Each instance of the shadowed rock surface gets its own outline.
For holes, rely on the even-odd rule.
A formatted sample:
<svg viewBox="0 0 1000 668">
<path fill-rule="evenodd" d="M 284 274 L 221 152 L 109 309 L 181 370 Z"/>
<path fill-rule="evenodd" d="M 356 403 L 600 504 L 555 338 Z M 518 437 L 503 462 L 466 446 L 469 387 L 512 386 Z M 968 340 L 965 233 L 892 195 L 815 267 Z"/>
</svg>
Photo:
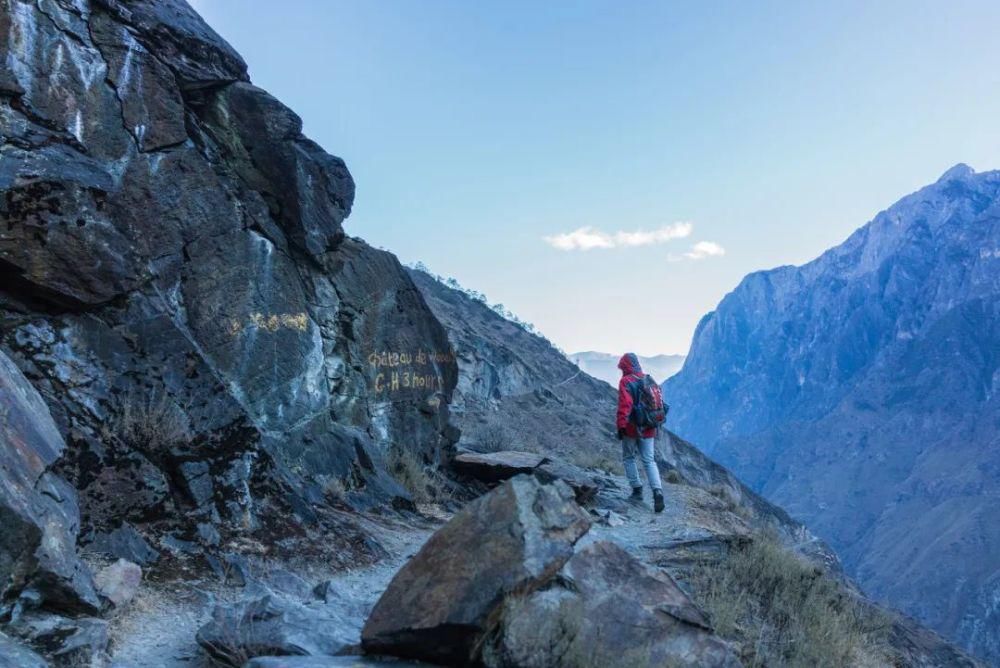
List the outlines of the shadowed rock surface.
<svg viewBox="0 0 1000 668">
<path fill-rule="evenodd" d="M 1000 526 L 996 519 L 1000 489 L 1000 452 L 997 448 L 1000 372 L 1000 172 L 977 173 L 959 164 L 931 185 L 903 198 L 834 248 L 808 264 L 751 274 L 700 323 L 683 370 L 664 384 L 665 395 L 673 407 L 667 423 L 830 542 L 843 557 L 847 570 L 876 598 L 897 607 L 995 663 L 1000 661 Z"/>
</svg>

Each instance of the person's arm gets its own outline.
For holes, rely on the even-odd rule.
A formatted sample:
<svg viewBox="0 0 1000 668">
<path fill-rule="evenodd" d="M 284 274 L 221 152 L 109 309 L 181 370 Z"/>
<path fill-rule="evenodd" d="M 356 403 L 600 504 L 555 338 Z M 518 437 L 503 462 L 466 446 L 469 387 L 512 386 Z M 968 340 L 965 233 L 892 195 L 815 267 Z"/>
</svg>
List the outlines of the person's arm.
<svg viewBox="0 0 1000 668">
<path fill-rule="evenodd" d="M 627 377 L 623 377 L 619 382 L 618 405 L 616 418 L 616 422 L 619 438 L 623 437 L 623 432 L 626 428 L 632 412 L 633 400 L 630 392 L 628 389 Z"/>
</svg>

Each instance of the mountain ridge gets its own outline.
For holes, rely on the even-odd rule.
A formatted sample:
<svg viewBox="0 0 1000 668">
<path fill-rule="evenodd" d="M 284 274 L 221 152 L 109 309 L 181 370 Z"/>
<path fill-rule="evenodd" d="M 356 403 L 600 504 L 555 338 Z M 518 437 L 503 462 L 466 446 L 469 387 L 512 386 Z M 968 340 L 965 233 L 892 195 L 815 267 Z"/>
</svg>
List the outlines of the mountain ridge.
<svg viewBox="0 0 1000 668">
<path fill-rule="evenodd" d="M 1000 171 L 977 173 L 960 163 L 933 183 L 900 199 L 832 249 L 800 267 L 787 266 L 748 275 L 699 323 L 685 368 L 664 384 L 672 427 L 743 477 L 749 484 L 830 539 L 862 586 L 994 661 L 999 654 L 992 592 L 1000 591 L 1000 538 L 986 519 L 1000 487 L 991 448 L 998 432 L 989 419 L 997 404 L 1000 271 L 993 252 L 1000 246 Z M 948 547 L 935 539 L 948 503 L 959 540 Z M 927 580 L 921 590 L 894 579 L 907 567 Z"/>
<path fill-rule="evenodd" d="M 622 353 L 616 354 L 597 351 L 584 351 L 565 355 L 569 359 L 586 372 L 616 387 L 621 374 L 617 367 L 617 363 Z M 637 355 L 641 365 L 645 372 L 662 381 L 671 376 L 679 370 L 683 364 L 685 356 L 676 354 L 661 354 L 649 356 Z"/>
</svg>

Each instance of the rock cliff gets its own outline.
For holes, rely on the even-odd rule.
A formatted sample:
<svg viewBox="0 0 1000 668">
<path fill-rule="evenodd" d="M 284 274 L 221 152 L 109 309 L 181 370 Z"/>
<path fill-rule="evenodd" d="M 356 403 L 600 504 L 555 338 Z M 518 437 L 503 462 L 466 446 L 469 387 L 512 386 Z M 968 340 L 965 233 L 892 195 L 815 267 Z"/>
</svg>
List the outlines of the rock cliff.
<svg viewBox="0 0 1000 668">
<path fill-rule="evenodd" d="M 226 532 L 253 532 L 276 516 L 259 510 L 266 503 L 303 522 L 319 520 L 315 507 L 333 487 L 358 507 L 407 496 L 380 463 L 389 447 L 430 458 L 452 439 L 446 410 L 457 375 L 447 336 L 394 256 L 346 236 L 342 226 L 354 200 L 354 183 L 345 165 L 302 134 L 300 118 L 274 98 L 249 82 L 243 60 L 183 0 L 1 0 L 0 16 L 0 149 L 0 349 L 41 394 L 58 428 L 39 466 L 52 466 L 79 490 L 84 544 L 117 545 L 153 558 L 165 539 L 173 547 Z"/>
<path fill-rule="evenodd" d="M 947 171 L 938 181 L 900 200 L 836 247 L 806 265 L 751 274 L 700 323 L 683 370 L 663 385 L 672 407 L 670 427 L 695 442 L 753 487 L 829 540 L 862 586 L 877 598 L 900 608 L 994 662 L 1000 661 L 1000 527 L 995 518 L 1000 489 L 1000 459 L 997 452 L 1000 365 L 1000 172 L 976 173 L 962 164 Z"/>
</svg>

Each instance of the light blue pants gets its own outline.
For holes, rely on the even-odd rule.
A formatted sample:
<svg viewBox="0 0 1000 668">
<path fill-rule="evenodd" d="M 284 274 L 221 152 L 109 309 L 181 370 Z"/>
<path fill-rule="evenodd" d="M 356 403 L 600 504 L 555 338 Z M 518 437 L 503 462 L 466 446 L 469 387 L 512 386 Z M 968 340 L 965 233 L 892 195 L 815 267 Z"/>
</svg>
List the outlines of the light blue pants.
<svg viewBox="0 0 1000 668">
<path fill-rule="evenodd" d="M 654 459 L 655 438 L 632 438 L 626 437 L 622 439 L 623 463 L 626 475 L 630 484 L 633 488 L 642 486 L 636 462 L 637 453 L 642 461 L 650 487 L 655 490 L 662 490 L 662 484 L 658 468 Z"/>
</svg>

